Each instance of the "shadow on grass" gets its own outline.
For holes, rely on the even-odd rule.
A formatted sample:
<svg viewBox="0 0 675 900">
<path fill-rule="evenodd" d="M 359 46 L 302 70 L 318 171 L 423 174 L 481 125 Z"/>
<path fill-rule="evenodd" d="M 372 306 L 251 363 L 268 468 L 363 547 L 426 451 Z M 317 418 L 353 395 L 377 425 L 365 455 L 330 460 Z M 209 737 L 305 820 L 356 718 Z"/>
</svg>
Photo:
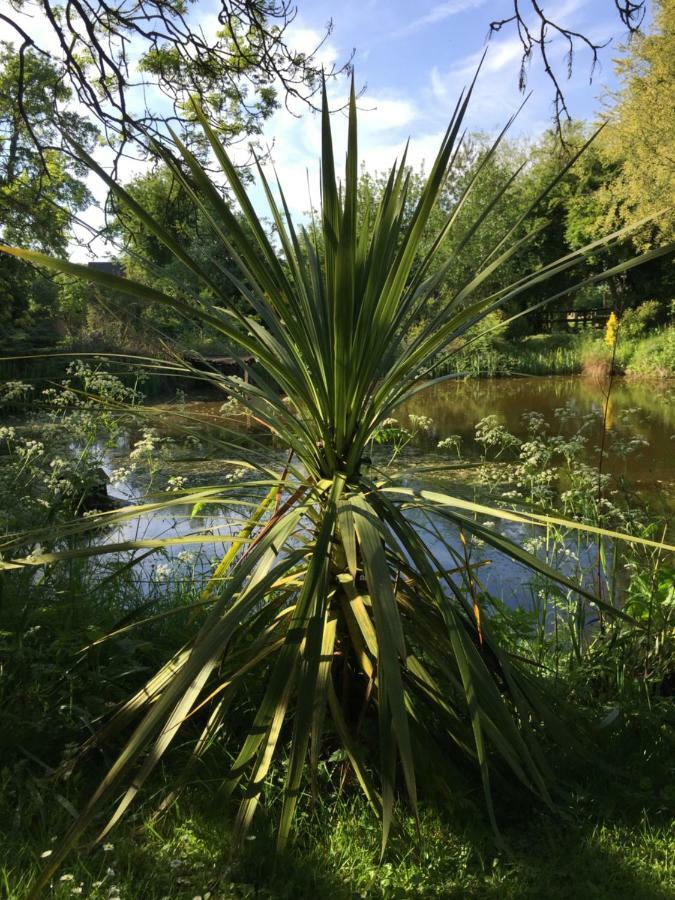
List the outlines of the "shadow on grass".
<svg viewBox="0 0 675 900">
<path fill-rule="evenodd" d="M 637 768 L 630 769 L 631 781 L 619 781 L 588 770 L 569 794 L 561 816 L 528 804 L 522 794 L 498 796 L 496 806 L 508 852 L 498 850 L 487 822 L 480 793 L 458 795 L 452 806 L 439 811 L 422 804 L 419 838 L 414 820 L 402 812 L 398 829 L 392 834 L 383 863 L 379 864 L 381 833 L 379 823 L 360 795 L 343 792 L 337 800 L 300 804 L 294 839 L 286 853 L 275 855 L 275 828 L 279 814 L 273 803 L 261 809 L 253 833 L 236 854 L 231 854 L 231 820 L 223 803 L 205 781 L 197 786 L 156 826 L 140 812 L 110 835 L 111 848 L 71 854 L 46 897 L 73 899 L 73 887 L 90 900 L 105 900 L 116 895 L 125 900 L 190 900 L 210 894 L 211 900 L 317 898 L 331 900 L 416 897 L 557 900 L 666 900 L 675 896 L 675 838 L 663 791 L 649 783 Z M 0 897 L 24 898 L 40 864 L 40 856 L 69 825 L 67 813 L 45 792 L 42 808 L 14 828 L 10 812 L 0 801 Z M 671 774 L 672 762 L 663 762 L 663 785 Z M 324 796 L 335 796 L 325 784 Z"/>
<path fill-rule="evenodd" d="M 309 847 L 307 841 L 280 860 L 274 870 L 265 864 L 264 856 L 254 865 L 250 858 L 242 863 L 253 883 L 277 898 L 296 897 L 419 897 L 533 898 L 610 900 L 665 900 L 674 896 L 675 884 L 668 870 L 668 842 L 673 840 L 666 827 L 647 826 L 646 822 L 594 824 L 590 821 L 562 828 L 560 823 L 542 816 L 523 824 L 516 834 L 509 833 L 510 855 L 496 853 L 489 834 L 471 835 L 455 829 L 432 815 L 423 817 L 421 848 L 415 846 L 413 833 L 393 841 L 382 866 L 377 866 L 379 843 L 370 833 L 364 838 L 361 823 L 355 818 L 337 822 L 338 841 L 331 835 Z M 339 834 L 350 828 L 349 839 Z M 342 850 L 336 851 L 335 843 L 343 843 Z"/>
</svg>

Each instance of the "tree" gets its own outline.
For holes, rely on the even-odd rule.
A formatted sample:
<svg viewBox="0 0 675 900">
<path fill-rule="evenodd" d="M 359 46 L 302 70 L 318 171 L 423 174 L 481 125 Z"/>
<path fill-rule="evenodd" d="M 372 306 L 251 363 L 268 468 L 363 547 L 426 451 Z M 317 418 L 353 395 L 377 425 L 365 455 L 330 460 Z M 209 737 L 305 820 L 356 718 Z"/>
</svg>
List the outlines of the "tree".
<svg viewBox="0 0 675 900">
<path fill-rule="evenodd" d="M 160 161 L 153 170 L 138 176 L 124 186 L 128 194 L 158 221 L 162 222 L 166 232 L 204 266 L 213 269 L 213 283 L 218 287 L 213 301 L 221 307 L 239 303 L 239 293 L 223 270 L 237 271 L 236 263 L 223 250 L 204 209 L 198 206 L 172 170 Z M 128 275 L 144 283 L 172 294 L 184 290 L 199 294 L 201 286 L 193 271 L 180 262 L 145 224 L 130 213 L 123 203 L 116 201 L 113 194 L 111 198 L 111 214 L 108 231 L 120 242 L 119 260 Z M 163 334 L 179 340 L 189 337 L 191 344 L 197 339 L 188 322 L 174 311 L 142 306 L 130 306 L 127 298 L 117 311 L 139 332 L 146 332 L 145 337 L 152 339 L 147 329 L 160 329 Z"/>
<path fill-rule="evenodd" d="M 279 103 L 280 92 L 287 103 L 291 97 L 310 104 L 319 84 L 312 53 L 296 52 L 287 42 L 287 30 L 297 13 L 288 0 L 218 0 L 208 32 L 198 20 L 195 0 L 16 0 L 12 4 L 12 13 L 0 12 L 0 21 L 12 28 L 17 40 L 17 90 L 19 112 L 30 131 L 30 117 L 23 97 L 30 87 L 27 58 L 30 52 L 49 58 L 46 46 L 30 33 L 30 15 L 46 18 L 59 49 L 53 60 L 63 80 L 100 126 L 120 157 L 130 139 L 150 134 L 165 135 L 165 121 L 183 126 L 190 96 L 196 94 L 227 141 L 256 132 Z M 33 134 L 35 145 L 41 146 L 40 134 Z M 343 70 L 330 67 L 328 77 Z M 329 22 L 323 41 L 333 28 Z"/>
<path fill-rule="evenodd" d="M 64 131 L 85 146 L 91 145 L 96 134 L 96 127 L 84 118 L 65 107 L 72 98 L 72 92 L 63 84 L 56 66 L 37 53 L 26 53 L 23 59 L 23 77 L 27 80 L 21 97 L 19 93 L 19 71 L 22 64 L 10 44 L 3 41 L 0 45 L 0 234 L 4 240 L 28 242 L 34 247 L 61 253 L 65 251 L 68 231 L 74 215 L 92 201 L 82 177 L 87 173 L 80 160 L 72 155 L 66 156 L 59 151 L 60 135 Z"/>
<path fill-rule="evenodd" d="M 72 92 L 63 84 L 56 67 L 40 54 L 28 52 L 19 60 L 10 44 L 3 42 L 0 46 L 0 239 L 6 242 L 17 242 L 60 255 L 66 252 L 69 232 L 74 216 L 91 203 L 91 196 L 83 179 L 86 170 L 78 158 L 61 153 L 57 147 L 61 129 L 65 129 L 83 145 L 91 145 L 97 128 L 67 107 Z M 31 306 L 46 306 L 53 299 L 54 291 L 44 277 L 4 259 L 0 261 L 0 316 L 6 335 L 11 322 L 15 328 L 28 325 L 27 315 Z M 19 70 L 23 66 L 24 93 L 19 97 Z"/>
<path fill-rule="evenodd" d="M 675 239 L 675 214 L 671 201 L 675 193 L 675 104 L 673 100 L 675 81 L 675 0 L 661 0 L 656 5 L 653 32 L 636 38 L 629 46 L 625 55 L 616 61 L 616 70 L 622 83 L 619 91 L 611 97 L 615 104 L 610 110 L 610 122 L 603 135 L 602 147 L 609 164 L 616 167 L 616 176 L 607 182 L 599 198 L 604 211 L 600 225 L 616 221 L 631 224 L 668 206 L 657 221 L 640 235 L 641 245 L 658 244 Z"/>
<path fill-rule="evenodd" d="M 570 248 L 566 230 L 567 204 L 585 189 L 584 170 L 578 162 L 557 182 L 557 175 L 568 166 L 586 141 L 587 136 L 581 123 L 564 125 L 565 142 L 561 144 L 554 128 L 533 145 L 505 140 L 496 146 L 483 135 L 469 135 L 439 195 L 438 202 L 429 219 L 430 227 L 417 245 L 420 262 L 430 250 L 433 238 L 447 217 L 454 212 L 454 226 L 436 253 L 429 271 L 444 270 L 444 277 L 428 300 L 414 328 L 420 327 L 436 315 L 438 309 L 468 280 L 478 261 L 485 265 L 505 234 L 524 242 L 521 250 L 502 263 L 494 274 L 482 283 L 477 295 L 486 297 L 547 265 L 550 260 L 564 256 Z M 507 317 L 516 315 L 551 293 L 549 281 L 544 289 L 535 285 L 506 304 L 504 312 Z M 543 309 L 513 322 L 510 331 L 519 333 L 540 329 Z M 564 271 L 552 282 L 557 291 L 566 289 L 586 266 L 581 259 L 577 268 Z M 384 178 L 364 175 L 361 190 L 377 199 L 385 188 Z M 425 179 L 422 173 L 410 173 L 410 204 L 413 208 Z"/>
<path fill-rule="evenodd" d="M 430 213 L 428 227 L 417 244 L 418 265 L 427 256 L 437 235 L 448 216 L 455 212 L 457 219 L 442 245 L 434 254 L 429 266 L 430 275 L 443 268 L 445 274 L 428 299 L 414 328 L 418 327 L 435 315 L 440 307 L 455 290 L 469 278 L 478 260 L 484 259 L 507 230 L 514 225 L 523 208 L 514 185 L 509 183 L 512 176 L 524 159 L 523 148 L 512 144 L 498 146 L 491 152 L 493 143 L 483 134 L 472 134 L 465 138 L 438 196 L 436 205 Z M 387 187 L 387 174 L 362 172 L 359 184 L 360 208 L 374 211 Z M 406 222 L 410 219 L 426 182 L 425 171 L 409 171 L 407 206 L 404 214 Z M 520 270 L 515 260 L 510 260 L 500 269 L 499 280 L 504 283 L 514 280 Z M 486 208 L 501 191 L 503 196 L 486 217 Z M 494 280 L 488 280 L 480 291 L 486 296 L 494 286 Z"/>
<path fill-rule="evenodd" d="M 675 107 L 671 101 L 675 80 L 675 0 L 663 0 L 656 8 L 654 33 L 636 37 L 615 64 L 621 81 L 620 90 L 608 97 L 608 123 L 577 166 L 580 189 L 567 199 L 565 220 L 566 238 L 572 249 L 598 238 L 609 230 L 632 225 L 658 213 L 658 217 L 635 232 L 629 243 L 615 248 L 610 257 L 615 261 L 628 258 L 633 248 L 642 249 L 667 243 L 675 238 L 675 213 L 669 205 L 675 190 Z M 636 305 L 648 299 L 657 299 L 662 305 L 662 318 L 675 291 L 675 273 L 671 260 L 655 259 L 641 268 L 609 281 L 613 306 L 618 310 Z"/>
</svg>

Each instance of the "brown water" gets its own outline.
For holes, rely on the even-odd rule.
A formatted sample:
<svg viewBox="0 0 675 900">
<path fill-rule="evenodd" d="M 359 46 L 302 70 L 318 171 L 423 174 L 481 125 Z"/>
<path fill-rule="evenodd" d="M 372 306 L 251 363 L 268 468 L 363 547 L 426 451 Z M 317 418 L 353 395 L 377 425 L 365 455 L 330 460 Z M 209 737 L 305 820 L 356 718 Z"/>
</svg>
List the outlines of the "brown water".
<svg viewBox="0 0 675 900">
<path fill-rule="evenodd" d="M 434 385 L 421 392 L 398 412 L 399 422 L 405 426 L 408 413 L 427 416 L 434 420 L 426 443 L 429 448 L 448 435 L 460 435 L 463 455 L 476 455 L 479 449 L 474 439 L 476 424 L 487 415 L 495 415 L 510 432 L 522 438 L 527 433 L 523 415 L 530 412 L 541 413 L 554 432 L 570 434 L 577 430 L 586 414 L 595 413 L 596 419 L 589 431 L 586 460 L 590 465 L 599 461 L 603 417 L 606 423 L 604 470 L 629 474 L 631 482 L 648 493 L 666 492 L 675 494 L 675 380 L 651 381 L 635 381 L 622 378 L 613 379 L 607 400 L 607 385 L 590 378 L 557 376 L 483 380 L 451 381 Z M 633 437 L 641 437 L 648 444 L 624 459 L 612 450 Z M 562 428 L 555 411 L 568 406 L 571 415 Z"/>
<path fill-rule="evenodd" d="M 631 483 L 647 495 L 666 494 L 675 498 L 675 380 L 638 381 L 621 378 L 613 379 L 607 400 L 607 385 L 590 378 L 559 376 L 546 376 L 462 381 L 452 380 L 433 385 L 419 393 L 395 414 L 402 426 L 408 425 L 409 413 L 426 416 L 432 419 L 431 429 L 417 443 L 420 457 L 434 451 L 438 441 L 451 435 L 459 435 L 462 456 L 471 458 L 480 455 L 482 449 L 475 441 L 475 425 L 488 415 L 494 415 L 512 433 L 521 438 L 526 435 L 525 413 L 539 412 L 549 425 L 551 432 L 569 435 L 575 432 L 589 413 L 595 413 L 595 420 L 587 430 L 586 462 L 593 465 L 599 462 L 604 419 L 606 429 L 603 470 L 627 475 Z M 181 410 L 201 420 L 207 430 L 210 423 L 222 422 L 219 400 L 188 401 Z M 616 452 L 619 445 L 635 437 L 643 439 L 646 445 L 624 457 Z M 555 411 L 568 407 L 569 413 L 563 426 Z M 171 405 L 167 404 L 167 426 L 170 422 Z"/>
</svg>

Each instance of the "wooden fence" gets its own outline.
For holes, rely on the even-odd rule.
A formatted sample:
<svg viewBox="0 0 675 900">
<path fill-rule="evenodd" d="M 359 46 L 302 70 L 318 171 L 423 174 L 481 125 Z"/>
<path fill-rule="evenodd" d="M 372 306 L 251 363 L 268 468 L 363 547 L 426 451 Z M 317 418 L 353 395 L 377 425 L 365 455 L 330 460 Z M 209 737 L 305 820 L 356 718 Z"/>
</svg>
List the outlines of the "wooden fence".
<svg viewBox="0 0 675 900">
<path fill-rule="evenodd" d="M 549 332 L 562 326 L 573 331 L 588 325 L 599 329 L 604 327 L 611 313 L 608 309 L 555 309 L 544 311 L 542 317 L 542 326 L 545 331 Z"/>
</svg>

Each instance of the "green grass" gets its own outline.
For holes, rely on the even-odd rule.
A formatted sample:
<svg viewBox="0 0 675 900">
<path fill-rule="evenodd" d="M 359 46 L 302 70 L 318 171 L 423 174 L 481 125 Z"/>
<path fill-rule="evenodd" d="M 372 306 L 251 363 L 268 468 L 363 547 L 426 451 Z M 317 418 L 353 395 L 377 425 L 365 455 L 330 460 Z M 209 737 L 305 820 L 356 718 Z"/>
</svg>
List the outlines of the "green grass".
<svg viewBox="0 0 675 900">
<path fill-rule="evenodd" d="M 525 336 L 521 341 L 509 342 L 504 351 L 507 361 L 506 368 L 515 374 L 556 375 L 578 374 L 582 372 L 584 347 L 590 343 L 589 338 L 584 335 L 568 334 L 541 334 Z"/>
<path fill-rule="evenodd" d="M 121 898 L 204 898 L 210 890 L 212 898 L 398 898 L 421 897 L 462 898 L 565 898 L 643 900 L 672 897 L 675 890 L 675 847 L 672 825 L 667 816 L 628 804 L 608 783 L 604 792 L 580 790 L 559 818 L 535 808 L 518 808 L 503 825 L 508 850 L 497 850 L 479 807 L 465 797 L 461 819 L 422 806 L 419 841 L 413 819 L 405 819 L 394 835 L 382 866 L 379 862 L 380 825 L 360 797 L 344 795 L 332 803 L 304 804 L 297 838 L 282 856 L 274 858 L 274 817 L 262 817 L 238 857 L 230 856 L 229 826 L 220 804 L 198 789 L 160 825 L 139 817 L 111 836 L 112 849 L 77 853 L 54 882 L 52 898 L 74 897 L 73 888 L 82 888 L 82 896 L 95 900 L 115 896 L 115 885 Z M 23 898 L 38 866 L 38 858 L 66 823 L 63 811 L 34 829 L 6 834 L 0 854 L 0 889 L 7 898 Z"/>
<path fill-rule="evenodd" d="M 516 339 L 493 337 L 471 345 L 471 352 L 456 354 L 434 370 L 435 376 L 457 372 L 470 377 L 488 377 L 516 375 L 582 375 L 586 363 L 605 358 L 609 361 L 610 351 L 604 343 L 602 331 L 589 332 L 583 331 L 575 333 L 532 334 Z M 615 367 L 618 373 L 639 377 L 675 377 L 675 328 L 669 327 L 638 337 L 620 335 L 615 358 Z"/>
</svg>

